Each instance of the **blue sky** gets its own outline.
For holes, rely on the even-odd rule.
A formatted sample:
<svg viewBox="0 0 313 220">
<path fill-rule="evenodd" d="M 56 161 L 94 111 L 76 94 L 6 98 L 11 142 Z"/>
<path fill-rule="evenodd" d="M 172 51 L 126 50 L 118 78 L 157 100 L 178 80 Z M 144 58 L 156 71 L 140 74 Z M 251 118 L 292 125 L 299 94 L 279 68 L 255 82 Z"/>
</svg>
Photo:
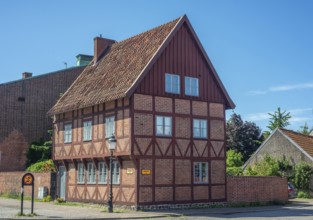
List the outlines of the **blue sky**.
<svg viewBox="0 0 313 220">
<path fill-rule="evenodd" d="M 75 65 L 75 56 L 80 53 L 93 55 L 93 38 L 100 35 L 119 41 L 186 14 L 191 22 L 200 40 L 230 95 L 236 104 L 235 112 L 241 115 L 244 120 L 253 121 L 264 130 L 268 122 L 268 112 L 272 112 L 279 107 L 292 113 L 291 125 L 287 128 L 296 130 L 307 121 L 309 126 L 313 126 L 313 15 L 313 1 L 307 0 L 298 1 L 282 0 L 264 0 L 260 1 L 242 0 L 233 1 L 219 0 L 213 1 L 207 0 L 191 1 L 193 0 L 123 1 L 13 1 L 1 1 L 0 14 L 0 61 L 1 67 L 0 76 L 0 83 L 21 79 L 21 73 L 27 71 L 32 72 L 37 75 L 58 70 L 65 67 L 63 62 L 67 62 L 69 67 Z M 228 115 L 233 111 L 229 110 Z"/>
</svg>

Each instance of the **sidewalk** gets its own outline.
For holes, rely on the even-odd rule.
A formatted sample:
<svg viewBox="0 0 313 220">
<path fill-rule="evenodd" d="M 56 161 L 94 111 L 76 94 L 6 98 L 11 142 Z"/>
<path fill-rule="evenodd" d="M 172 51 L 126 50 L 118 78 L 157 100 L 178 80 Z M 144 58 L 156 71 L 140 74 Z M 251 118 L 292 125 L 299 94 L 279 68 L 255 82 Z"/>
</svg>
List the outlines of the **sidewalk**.
<svg viewBox="0 0 313 220">
<path fill-rule="evenodd" d="M 175 210 L 149 211 L 144 212 L 140 211 L 136 212 L 126 210 L 126 212 L 112 213 L 103 212 L 104 208 L 94 207 L 61 206 L 51 203 L 35 202 L 34 211 L 38 216 L 34 217 L 28 217 L 29 219 L 136 219 L 159 218 L 163 218 L 170 217 L 175 218 L 186 216 L 199 216 L 222 215 L 229 215 L 238 213 L 259 212 L 263 212 L 273 210 L 284 209 L 292 206 L 303 207 L 313 205 L 313 200 L 302 201 L 294 200 L 292 203 L 285 206 L 263 206 L 255 207 L 233 208 L 213 208 L 197 209 Z M 16 217 L 16 215 L 20 210 L 20 201 L 18 200 L 0 198 L 0 218 L 8 219 L 9 218 L 26 219 L 27 217 Z M 30 213 L 30 201 L 24 201 L 24 213 Z"/>
</svg>

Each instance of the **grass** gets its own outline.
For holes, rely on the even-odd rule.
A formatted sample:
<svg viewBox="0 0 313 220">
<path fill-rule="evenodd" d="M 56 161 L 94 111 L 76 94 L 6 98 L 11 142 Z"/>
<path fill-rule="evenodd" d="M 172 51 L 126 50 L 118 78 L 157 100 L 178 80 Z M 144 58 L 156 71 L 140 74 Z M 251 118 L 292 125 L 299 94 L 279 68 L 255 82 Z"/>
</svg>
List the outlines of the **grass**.
<svg viewBox="0 0 313 220">
<path fill-rule="evenodd" d="M 16 216 L 20 217 L 24 216 L 22 217 L 32 217 L 39 216 L 35 213 L 31 213 L 25 214 L 26 213 L 21 214 L 20 211 Z"/>
<path fill-rule="evenodd" d="M 21 195 L 18 193 L 1 193 L 0 196 L 2 198 L 14 199 L 21 200 Z M 24 200 L 31 200 L 31 196 L 24 196 Z M 36 198 L 34 198 L 34 202 L 35 201 L 37 202 L 41 200 L 39 200 Z"/>
</svg>

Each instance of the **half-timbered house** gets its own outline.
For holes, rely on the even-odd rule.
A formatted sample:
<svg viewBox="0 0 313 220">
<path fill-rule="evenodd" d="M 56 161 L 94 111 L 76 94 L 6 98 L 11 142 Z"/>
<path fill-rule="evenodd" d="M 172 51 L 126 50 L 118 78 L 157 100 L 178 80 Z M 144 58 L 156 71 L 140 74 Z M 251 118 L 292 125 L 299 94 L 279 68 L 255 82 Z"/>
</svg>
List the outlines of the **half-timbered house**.
<svg viewBox="0 0 313 220">
<path fill-rule="evenodd" d="M 51 110 L 49 114 L 54 116 L 54 149 L 53 158 L 59 170 L 59 195 L 67 200 L 104 203 L 108 200 L 109 182 L 109 154 L 107 139 L 113 132 L 117 140 L 117 148 L 114 153 L 115 159 L 113 166 L 113 204 L 127 205 L 139 207 L 161 204 L 207 203 L 217 201 L 226 201 L 225 148 L 225 110 L 235 107 L 193 29 L 187 17 L 183 16 L 173 21 L 119 42 L 98 37 L 94 39 L 94 59 Z"/>
</svg>

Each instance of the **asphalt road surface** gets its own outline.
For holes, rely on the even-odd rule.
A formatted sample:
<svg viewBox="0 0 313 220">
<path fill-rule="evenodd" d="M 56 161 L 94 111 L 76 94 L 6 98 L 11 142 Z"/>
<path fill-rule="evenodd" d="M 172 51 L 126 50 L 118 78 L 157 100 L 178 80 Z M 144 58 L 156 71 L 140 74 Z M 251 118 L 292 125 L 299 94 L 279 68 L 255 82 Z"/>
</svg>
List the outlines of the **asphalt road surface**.
<svg viewBox="0 0 313 220">
<path fill-rule="evenodd" d="M 215 208 L 199 209 L 177 210 L 156 211 L 150 212 L 145 212 L 125 211 L 117 213 L 105 213 L 103 207 L 85 207 L 61 206 L 51 203 L 35 202 L 34 212 L 39 215 L 28 219 L 150 219 L 176 219 L 197 220 L 208 219 L 212 220 L 229 219 L 259 220 L 263 219 L 296 220 L 313 220 L 313 200 L 294 200 L 292 203 L 285 206 L 264 206 L 256 207 L 234 208 Z M 20 201 L 18 200 L 0 198 L 0 218 L 5 219 L 14 219 L 12 218 L 23 219 L 20 217 L 15 216 L 20 210 Z M 24 213 L 30 213 L 30 201 L 25 201 Z"/>
</svg>

